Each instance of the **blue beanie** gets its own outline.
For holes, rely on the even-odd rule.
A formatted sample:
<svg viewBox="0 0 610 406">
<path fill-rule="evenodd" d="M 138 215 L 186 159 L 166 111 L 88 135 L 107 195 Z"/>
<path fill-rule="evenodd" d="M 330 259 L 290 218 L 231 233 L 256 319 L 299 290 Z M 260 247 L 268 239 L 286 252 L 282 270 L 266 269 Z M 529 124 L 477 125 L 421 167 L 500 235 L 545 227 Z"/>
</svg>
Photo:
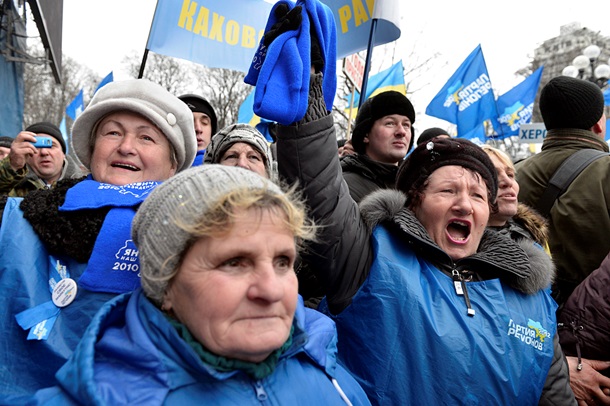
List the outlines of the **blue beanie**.
<svg viewBox="0 0 610 406">
<path fill-rule="evenodd" d="M 336 29 L 332 12 L 328 7 L 317 0 L 299 0 L 295 5 L 301 5 L 305 14 L 298 29 L 281 33 L 268 47 L 261 41 L 244 82 L 256 86 L 253 110 L 258 116 L 287 125 L 302 119 L 307 111 L 311 60 L 311 45 L 310 24 L 312 24 L 317 36 L 324 61 L 323 78 L 323 89 L 326 105 L 332 107 L 336 90 Z M 269 31 L 276 22 L 275 10 L 281 3 L 291 9 L 295 7 L 291 2 L 282 0 L 275 4 L 270 13 L 265 32 Z"/>
</svg>

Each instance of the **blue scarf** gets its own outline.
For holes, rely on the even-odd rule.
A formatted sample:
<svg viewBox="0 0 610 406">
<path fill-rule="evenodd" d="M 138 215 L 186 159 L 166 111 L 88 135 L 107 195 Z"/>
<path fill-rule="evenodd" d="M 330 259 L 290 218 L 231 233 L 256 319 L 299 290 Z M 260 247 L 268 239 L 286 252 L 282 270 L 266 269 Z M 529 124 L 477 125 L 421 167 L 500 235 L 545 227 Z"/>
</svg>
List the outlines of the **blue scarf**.
<svg viewBox="0 0 610 406">
<path fill-rule="evenodd" d="M 65 212 L 86 209 L 98 209 L 104 207 L 112 207 L 107 215 L 94 245 L 88 264 L 79 281 L 80 286 L 91 291 L 98 292 L 123 293 L 131 291 L 140 286 L 140 280 L 138 251 L 131 238 L 131 224 L 137 208 L 148 195 L 160 182 L 153 181 L 136 183 L 120 186 L 93 181 L 90 175 L 86 179 L 68 190 L 64 204 L 58 209 Z"/>
<path fill-rule="evenodd" d="M 203 164 L 203 162 L 206 150 L 204 149 L 205 150 L 201 150 L 197 151 L 195 159 L 192 165 L 193 166 L 199 166 Z"/>
</svg>

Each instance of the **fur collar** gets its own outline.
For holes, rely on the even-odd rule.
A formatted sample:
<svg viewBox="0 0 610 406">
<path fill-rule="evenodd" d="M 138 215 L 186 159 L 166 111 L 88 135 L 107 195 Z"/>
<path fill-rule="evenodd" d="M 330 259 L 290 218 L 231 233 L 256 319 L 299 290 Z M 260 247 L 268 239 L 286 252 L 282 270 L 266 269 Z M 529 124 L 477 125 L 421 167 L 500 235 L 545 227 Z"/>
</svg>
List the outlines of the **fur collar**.
<svg viewBox="0 0 610 406">
<path fill-rule="evenodd" d="M 517 213 L 513 218 L 514 222 L 526 230 L 536 242 L 543 246 L 548 245 L 548 231 L 547 222 L 545 218 L 532 208 L 520 202 L 518 205 Z"/>
<path fill-rule="evenodd" d="M 488 279 L 497 277 L 510 286 L 528 295 L 549 287 L 554 275 L 554 266 L 549 256 L 530 240 L 525 239 L 518 243 L 492 230 L 486 230 L 479 246 L 477 253 L 469 257 L 461 259 L 455 262 L 432 240 L 425 229 L 410 210 L 405 207 L 406 197 L 400 190 L 382 189 L 367 196 L 360 204 L 361 215 L 370 231 L 382 223 L 398 231 L 418 254 L 436 264 L 442 270 L 450 273 L 452 269 L 465 268 L 475 272 L 480 279 Z"/>
<path fill-rule="evenodd" d="M 24 217 L 30 223 L 50 254 L 55 255 L 66 255 L 82 263 L 87 262 L 91 254 L 98 235 L 109 208 L 82 210 L 71 212 L 59 212 L 58 208 L 64 203 L 68 189 L 85 178 L 78 179 L 68 179 L 57 182 L 55 189 L 40 189 L 29 193 L 21 203 L 20 207 L 24 213 Z"/>
</svg>

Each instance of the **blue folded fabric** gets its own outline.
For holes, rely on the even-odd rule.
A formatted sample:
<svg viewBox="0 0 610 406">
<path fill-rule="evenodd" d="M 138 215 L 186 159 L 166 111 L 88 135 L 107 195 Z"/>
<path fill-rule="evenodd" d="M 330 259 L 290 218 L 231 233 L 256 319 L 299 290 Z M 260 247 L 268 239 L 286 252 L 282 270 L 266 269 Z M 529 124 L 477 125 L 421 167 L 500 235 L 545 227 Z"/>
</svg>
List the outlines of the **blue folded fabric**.
<svg viewBox="0 0 610 406">
<path fill-rule="evenodd" d="M 336 65 L 337 55 L 336 57 L 337 40 L 336 27 L 333 13 L 327 5 L 317 0 L 304 0 L 296 4 L 302 4 L 308 15 L 310 22 L 316 33 L 319 43 L 324 61 L 323 76 L 323 90 L 325 102 L 328 111 L 332 110 L 337 85 L 336 70 Z"/>
<path fill-rule="evenodd" d="M 253 111 L 259 116 L 285 125 L 289 125 L 302 119 L 307 111 L 311 61 L 311 45 L 310 22 L 316 32 L 325 64 L 323 72 L 324 76 L 323 86 L 325 101 L 328 108 L 332 109 L 336 88 L 336 29 L 332 12 L 327 6 L 317 0 L 300 0 L 295 4 L 302 6 L 303 19 L 298 29 L 285 32 L 280 35 L 267 47 L 261 41 L 244 82 L 255 86 Z M 265 29 L 265 33 L 276 23 L 275 8 L 284 3 L 290 9 L 296 6 L 288 1 L 279 1 L 272 9 Z"/>
</svg>

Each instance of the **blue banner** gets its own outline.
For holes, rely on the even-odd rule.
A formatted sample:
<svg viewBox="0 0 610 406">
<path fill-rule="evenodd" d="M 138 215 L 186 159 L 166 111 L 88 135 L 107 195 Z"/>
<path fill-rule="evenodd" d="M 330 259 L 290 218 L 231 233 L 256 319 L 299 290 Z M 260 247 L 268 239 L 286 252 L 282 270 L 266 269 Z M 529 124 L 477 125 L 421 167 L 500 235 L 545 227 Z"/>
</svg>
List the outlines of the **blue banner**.
<svg viewBox="0 0 610 406">
<path fill-rule="evenodd" d="M 375 0 L 322 0 L 322 2 L 329 6 L 334 15 L 337 34 L 337 58 L 342 58 L 367 48 L 369 39 L 374 8 L 376 4 Z M 374 39 L 374 45 L 380 45 L 394 41 L 399 38 L 401 33 L 397 21 L 401 16 L 387 16 L 380 15 L 377 21 Z M 400 0 L 383 0 L 385 3 L 393 2 L 398 3 Z M 395 21 L 389 21 L 393 17 Z"/>
<path fill-rule="evenodd" d="M 496 103 L 499 115 L 497 118 L 492 118 L 492 123 L 497 135 L 496 139 L 503 139 L 509 136 L 517 135 L 521 124 L 529 123 L 531 121 L 534 105 L 535 98 L 538 90 L 543 70 L 543 65 L 528 77 L 516 86 L 498 98 Z"/>
<path fill-rule="evenodd" d="M 604 95 L 605 105 L 610 105 L 610 87 L 607 87 L 609 88 L 605 90 L 603 94 Z"/>
<path fill-rule="evenodd" d="M 82 88 L 80 91 L 70 104 L 66 108 L 66 113 L 72 120 L 76 120 L 76 119 L 84 110 L 84 106 L 83 91 Z"/>
<path fill-rule="evenodd" d="M 210 67 L 224 68 L 247 72 L 264 30 L 272 5 L 264 0 L 226 0 L 222 1 L 206 0 L 158 0 L 146 49 L 158 53 L 187 60 Z M 323 0 L 333 12 L 337 29 L 337 59 L 367 48 L 375 0 Z M 400 35 L 400 29 L 393 23 L 384 19 L 378 19 L 375 35 L 375 44 L 379 45 L 396 40 Z"/>
<path fill-rule="evenodd" d="M 457 125 L 458 134 L 466 134 L 488 119 L 497 117 L 498 115 L 494 96 L 489 76 L 480 44 L 479 44 L 460 66 L 426 108 L 426 114 L 443 119 Z"/>
<path fill-rule="evenodd" d="M 187 0 L 158 0 L 147 45 L 149 50 L 162 54 L 180 58 L 212 67 L 233 69 L 246 72 L 251 62 L 255 51 L 264 32 L 264 28 L 272 5 L 262 0 L 234 0 L 228 1 L 198 0 L 198 2 Z"/>
<path fill-rule="evenodd" d="M 366 100 L 367 99 L 379 93 L 392 90 L 397 91 L 405 95 L 406 95 L 406 87 L 404 77 L 403 65 L 401 60 L 389 68 L 374 75 L 368 79 Z M 360 97 L 360 92 L 355 92 L 352 104 L 352 118 L 354 118 L 357 114 Z M 351 94 L 346 96 L 348 104 L 345 110 L 348 113 L 350 106 Z"/>
</svg>

